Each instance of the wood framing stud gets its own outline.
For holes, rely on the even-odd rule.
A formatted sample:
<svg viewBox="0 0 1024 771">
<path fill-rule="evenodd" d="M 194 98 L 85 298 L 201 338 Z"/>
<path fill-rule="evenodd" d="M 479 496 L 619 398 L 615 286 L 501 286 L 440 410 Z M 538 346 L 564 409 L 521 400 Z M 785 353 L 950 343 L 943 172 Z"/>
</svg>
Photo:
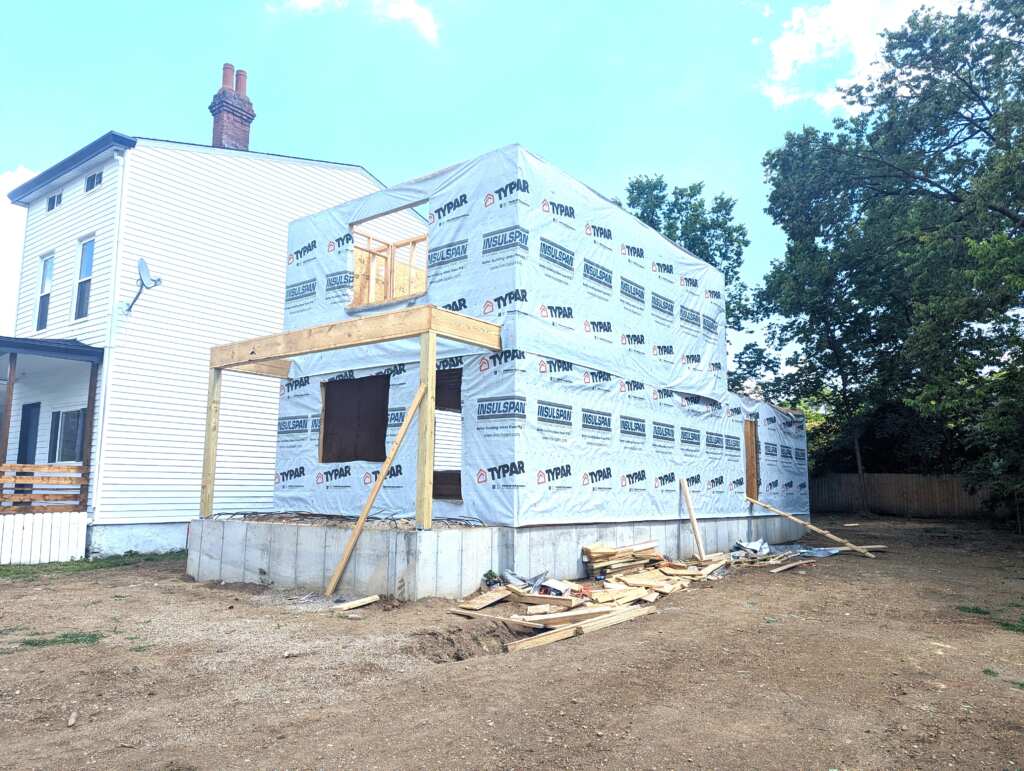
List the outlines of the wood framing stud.
<svg viewBox="0 0 1024 771">
<path fill-rule="evenodd" d="M 680 485 L 694 537 L 696 553 L 697 557 L 702 561 L 706 559 L 706 555 L 699 525 L 693 505 L 687 480 L 684 475 L 680 481 Z"/>
<path fill-rule="evenodd" d="M 213 512 L 214 492 L 221 398 L 222 369 L 211 367 L 209 375 L 207 411 L 204 444 L 204 449 L 200 504 L 200 513 L 202 517 L 207 518 L 211 516 Z"/>
<path fill-rule="evenodd" d="M 429 530 L 432 526 L 432 515 L 434 459 L 436 388 L 436 332 L 428 331 L 420 335 L 420 388 L 424 390 L 423 404 L 420 411 L 416 487 L 416 528 Z"/>
<path fill-rule="evenodd" d="M 760 489 L 759 468 L 759 453 L 760 455 L 758 432 L 758 424 L 756 420 L 744 420 L 745 461 L 745 495 L 751 498 L 757 498 Z"/>
<path fill-rule="evenodd" d="M 17 357 L 17 353 L 10 353 L 8 363 L 8 375 L 4 399 L 4 408 L 0 414 L 0 463 L 6 463 L 9 443 L 9 434 L 15 382 Z"/>
<path fill-rule="evenodd" d="M 814 525 L 802 519 L 748 496 L 747 499 L 751 504 L 755 504 L 764 508 L 778 515 L 802 525 L 806 528 L 812 531 L 820 534 L 833 541 L 840 543 L 849 548 L 867 557 L 874 559 L 875 555 L 871 554 L 865 547 L 858 546 L 846 540 L 835 535 L 829 531 Z"/>
<path fill-rule="evenodd" d="M 357 543 L 369 513 L 410 426 L 413 418 L 424 399 L 425 388 L 421 383 L 401 425 L 390 450 L 378 474 L 376 480 L 362 509 L 344 549 L 342 556 L 337 564 L 324 592 L 325 596 L 331 596 L 336 590 Z"/>
<path fill-rule="evenodd" d="M 99 362 L 92 362 L 90 369 L 86 409 L 84 420 L 82 442 L 82 468 L 83 476 L 80 491 L 79 505 L 83 511 L 87 510 L 89 489 L 88 473 L 91 461 L 92 440 L 99 366 Z"/>
</svg>

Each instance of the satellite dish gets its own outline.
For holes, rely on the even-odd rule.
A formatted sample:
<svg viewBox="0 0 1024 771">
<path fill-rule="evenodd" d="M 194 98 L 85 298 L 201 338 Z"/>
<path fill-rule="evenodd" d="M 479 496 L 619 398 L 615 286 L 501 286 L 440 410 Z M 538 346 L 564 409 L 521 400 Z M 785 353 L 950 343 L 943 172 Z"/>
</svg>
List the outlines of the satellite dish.
<svg viewBox="0 0 1024 771">
<path fill-rule="evenodd" d="M 137 280 L 138 290 L 135 296 L 124 312 L 129 314 L 133 307 L 145 289 L 150 289 L 160 285 L 162 283 L 160 278 L 153 278 L 145 260 L 141 258 L 138 261 L 138 278 Z"/>
</svg>

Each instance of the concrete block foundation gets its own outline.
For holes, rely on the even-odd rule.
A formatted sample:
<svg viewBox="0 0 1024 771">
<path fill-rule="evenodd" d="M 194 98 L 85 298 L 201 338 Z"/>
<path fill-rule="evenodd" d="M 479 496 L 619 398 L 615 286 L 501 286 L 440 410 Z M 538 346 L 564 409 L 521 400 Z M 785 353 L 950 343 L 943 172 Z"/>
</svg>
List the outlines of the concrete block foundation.
<svg viewBox="0 0 1024 771">
<path fill-rule="evenodd" d="M 526 577 L 547 570 L 553 578 L 581 578 L 586 575 L 579 547 L 590 543 L 625 544 L 654 539 L 669 559 L 689 558 L 693 553 L 693 537 L 688 520 L 607 524 L 557 525 L 519 528 L 501 527 L 441 527 L 426 531 L 368 526 L 363 532 L 337 591 L 344 596 L 380 595 L 408 601 L 432 596 L 459 599 L 478 589 L 484 572 L 510 569 Z M 197 581 L 240 582 L 313 590 L 324 589 L 351 533 L 351 524 L 303 520 L 280 522 L 214 518 L 193 520 L 188 527 L 186 573 Z M 706 519 L 699 522 L 707 552 L 725 551 L 737 540 L 763 538 L 774 544 L 797 540 L 803 533 L 803 527 L 781 517 Z"/>
</svg>

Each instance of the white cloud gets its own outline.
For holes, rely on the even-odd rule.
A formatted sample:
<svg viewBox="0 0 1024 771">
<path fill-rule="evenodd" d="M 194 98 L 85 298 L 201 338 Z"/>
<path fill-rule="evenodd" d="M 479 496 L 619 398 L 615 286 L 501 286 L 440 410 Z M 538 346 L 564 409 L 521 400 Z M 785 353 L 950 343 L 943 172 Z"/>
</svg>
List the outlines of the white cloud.
<svg viewBox="0 0 1024 771">
<path fill-rule="evenodd" d="M 821 5 L 795 7 L 784 24 L 782 33 L 771 42 L 772 68 L 761 92 L 777 107 L 803 100 L 813 100 L 827 111 L 848 107 L 836 92 L 836 88 L 863 81 L 879 71 L 878 62 L 882 46 L 880 34 L 883 30 L 899 28 L 911 13 L 922 5 L 922 0 L 831 0 Z M 853 60 L 847 76 L 838 78 L 823 90 L 801 88 L 795 83 L 800 69 L 848 55 Z M 932 0 L 931 7 L 944 12 L 954 12 L 962 0 Z"/>
<path fill-rule="evenodd" d="M 21 165 L 12 170 L 0 172 L 0 193 L 4 196 L 0 203 L 0 335 L 13 335 L 14 330 L 15 310 L 21 263 L 26 211 L 23 207 L 10 204 L 5 194 L 37 174 Z"/>
<path fill-rule="evenodd" d="M 767 18 L 772 16 L 774 12 L 772 6 L 769 4 L 765 4 L 763 7 L 761 12 L 763 16 Z"/>
<path fill-rule="evenodd" d="M 759 36 L 755 36 L 751 38 L 751 44 L 756 46 L 761 44 L 764 40 Z"/>
<path fill-rule="evenodd" d="M 372 0 L 370 7 L 373 16 L 379 19 L 410 23 L 424 40 L 435 46 L 439 44 L 439 26 L 431 10 L 421 4 L 416 0 Z M 283 0 L 279 3 L 269 2 L 265 3 L 264 8 L 268 13 L 275 14 L 282 11 L 292 11 L 298 13 L 308 13 L 347 8 L 350 0 Z"/>
<path fill-rule="evenodd" d="M 438 25 L 431 11 L 414 0 L 373 0 L 373 12 L 376 16 L 396 21 L 403 21 L 411 23 L 423 39 L 435 46 L 438 44 Z"/>
</svg>

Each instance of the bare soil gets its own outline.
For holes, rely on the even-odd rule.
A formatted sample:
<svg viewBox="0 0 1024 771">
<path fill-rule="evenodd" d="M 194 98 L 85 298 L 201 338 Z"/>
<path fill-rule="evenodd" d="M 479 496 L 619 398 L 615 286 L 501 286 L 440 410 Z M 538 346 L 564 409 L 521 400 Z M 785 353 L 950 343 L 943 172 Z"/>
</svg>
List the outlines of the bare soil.
<svg viewBox="0 0 1024 771">
<path fill-rule="evenodd" d="M 890 551 L 874 560 L 844 554 L 777 575 L 752 567 L 696 590 L 676 593 L 658 603 L 659 614 L 530 651 L 505 655 L 501 643 L 516 636 L 500 624 L 448 615 L 449 602 L 380 603 L 345 614 L 325 613 L 289 594 L 251 587 L 200 585 L 185 579 L 181 562 L 157 562 L 85 573 L 0 581 L 0 767 L 227 768 L 706 768 L 743 767 L 774 768 L 1015 768 L 1024 760 L 1024 541 L 968 523 L 827 517 L 816 520 L 856 542 L 889 544 Z"/>
</svg>

